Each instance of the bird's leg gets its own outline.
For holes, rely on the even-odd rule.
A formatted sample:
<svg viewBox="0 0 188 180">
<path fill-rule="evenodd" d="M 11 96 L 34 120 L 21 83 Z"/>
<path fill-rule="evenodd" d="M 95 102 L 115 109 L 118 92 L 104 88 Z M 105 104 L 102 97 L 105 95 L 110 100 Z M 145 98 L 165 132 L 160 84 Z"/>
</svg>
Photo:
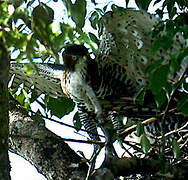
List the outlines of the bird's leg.
<svg viewBox="0 0 188 180">
<path fill-rule="evenodd" d="M 96 96 L 95 93 L 91 87 L 92 86 L 87 85 L 85 86 L 86 94 L 90 100 L 94 107 L 94 110 L 96 115 L 96 119 L 98 122 L 98 123 L 103 131 L 106 139 L 106 152 L 109 153 L 116 155 L 117 155 L 113 146 L 113 139 L 112 141 L 113 133 L 113 128 L 110 127 L 108 121 L 106 121 L 106 119 L 103 114 L 101 105 L 100 105 L 99 101 Z"/>
<path fill-rule="evenodd" d="M 114 156 L 118 156 L 113 146 L 113 134 L 114 132 L 113 127 L 112 129 L 108 122 L 106 123 L 104 123 L 102 127 L 101 125 L 101 129 L 103 130 L 106 140 L 105 147 L 106 148 L 105 152 L 107 156 L 110 155 Z"/>
<path fill-rule="evenodd" d="M 124 129 L 123 124 L 123 122 L 121 122 L 117 113 L 118 112 L 113 111 L 109 111 L 108 113 L 108 117 L 112 123 L 113 128 L 116 132 L 117 134 L 121 133 Z"/>
<path fill-rule="evenodd" d="M 99 101 L 96 96 L 95 93 L 91 87 L 92 86 L 86 85 L 85 90 L 86 90 L 86 94 L 90 100 L 93 106 L 94 106 L 94 110 L 96 115 L 96 118 L 99 123 L 99 124 L 103 124 L 105 121 L 105 119 L 102 112 L 102 108 L 99 102 Z"/>
</svg>

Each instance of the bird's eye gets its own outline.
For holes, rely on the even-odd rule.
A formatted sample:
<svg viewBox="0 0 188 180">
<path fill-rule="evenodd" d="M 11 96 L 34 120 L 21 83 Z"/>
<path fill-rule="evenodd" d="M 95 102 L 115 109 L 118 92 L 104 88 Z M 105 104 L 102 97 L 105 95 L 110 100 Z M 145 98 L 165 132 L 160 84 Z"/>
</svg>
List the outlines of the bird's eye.
<svg viewBox="0 0 188 180">
<path fill-rule="evenodd" d="M 72 56 L 72 60 L 74 61 L 77 60 L 77 56 Z"/>
</svg>

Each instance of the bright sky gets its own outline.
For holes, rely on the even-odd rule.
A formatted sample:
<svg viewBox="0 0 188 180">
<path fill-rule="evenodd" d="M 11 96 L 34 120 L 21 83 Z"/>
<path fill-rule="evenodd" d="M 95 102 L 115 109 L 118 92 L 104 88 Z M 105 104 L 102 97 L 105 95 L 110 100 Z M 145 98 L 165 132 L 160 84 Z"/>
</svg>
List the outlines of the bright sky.
<svg viewBox="0 0 188 180">
<path fill-rule="evenodd" d="M 24 179 L 31 180 L 46 180 L 42 175 L 38 173 L 34 167 L 31 164 L 21 157 L 12 153 L 10 153 L 11 167 L 12 165 L 11 176 L 12 180 L 26 180 Z M 75 130 L 64 126 L 58 125 L 57 124 L 50 121 L 46 121 L 46 126 L 52 131 L 58 135 L 62 137 L 69 138 L 67 137 L 78 139 L 86 139 L 86 138 L 79 135 L 75 133 L 74 134 Z M 47 4 L 54 9 L 55 13 L 55 18 L 57 21 L 61 21 L 63 15 L 65 11 L 64 12 L 63 4 L 61 0 L 59 0 L 58 3 L 51 2 Z M 73 150 L 77 151 L 79 150 L 84 152 L 86 157 L 90 157 L 91 155 L 93 146 L 86 144 L 79 143 L 79 148 L 77 143 L 69 143 L 69 144 Z M 125 7 L 125 0 L 114 0 L 114 3 L 118 5 L 119 6 Z M 68 121 L 69 118 L 64 118 L 59 121 L 63 121 L 65 123 L 72 123 Z M 129 7 L 136 7 L 136 6 L 133 0 L 132 0 L 130 5 L 129 3 Z M 102 155 L 101 155 L 99 160 L 98 161 L 98 166 L 100 165 L 103 160 Z M 47 0 L 41 0 L 41 2 L 47 2 Z M 103 0 L 103 2 L 107 2 L 110 0 Z M 104 151 L 100 153 L 103 155 Z M 90 149 L 90 151 L 87 150 Z M 97 1 L 100 2 L 102 1 Z"/>
</svg>

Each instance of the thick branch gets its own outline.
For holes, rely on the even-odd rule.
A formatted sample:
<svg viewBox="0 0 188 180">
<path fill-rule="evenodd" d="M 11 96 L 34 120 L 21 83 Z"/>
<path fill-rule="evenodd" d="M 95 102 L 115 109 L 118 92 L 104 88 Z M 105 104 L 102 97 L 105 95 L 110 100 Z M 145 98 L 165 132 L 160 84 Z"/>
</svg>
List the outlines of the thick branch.
<svg viewBox="0 0 188 180">
<path fill-rule="evenodd" d="M 87 164 L 81 163 L 81 157 L 76 154 L 62 139 L 47 129 L 36 121 L 31 119 L 27 114 L 25 109 L 11 101 L 10 114 L 10 150 L 21 155 L 37 168 L 37 170 L 41 173 L 48 179 L 58 179 L 56 180 L 73 178 L 81 180 L 86 176 L 87 170 Z"/>
</svg>

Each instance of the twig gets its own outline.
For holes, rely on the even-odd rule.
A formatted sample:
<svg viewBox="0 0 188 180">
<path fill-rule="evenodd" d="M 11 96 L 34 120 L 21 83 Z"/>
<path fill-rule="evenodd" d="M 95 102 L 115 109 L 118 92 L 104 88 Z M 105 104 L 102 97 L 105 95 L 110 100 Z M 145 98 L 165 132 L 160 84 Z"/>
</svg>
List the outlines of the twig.
<svg viewBox="0 0 188 180">
<path fill-rule="evenodd" d="M 59 140 L 57 139 L 55 140 L 60 141 L 73 142 L 82 143 L 91 144 L 95 144 L 103 146 L 104 144 L 104 142 L 97 141 L 93 140 L 80 140 L 68 138 L 60 138 Z M 36 140 L 41 140 L 47 137 L 41 137 L 40 135 L 40 137 L 36 135 L 31 135 L 33 136 L 27 135 L 9 134 L 9 137 L 14 137 L 12 138 L 17 137 L 24 138 L 28 138 Z M 49 140 L 51 137 L 48 137 Z"/>
<path fill-rule="evenodd" d="M 100 148 L 98 150 L 90 160 L 90 164 L 91 163 L 88 170 L 87 175 L 85 180 L 89 180 L 94 169 L 95 165 L 96 159 L 98 156 L 98 155 L 100 152 L 102 148 L 102 146 L 100 146 Z"/>
<path fill-rule="evenodd" d="M 172 134 L 177 133 L 178 133 L 187 126 L 188 126 L 188 121 L 185 125 L 178 129 L 176 129 L 165 134 L 165 138 L 166 137 Z M 163 136 L 160 136 L 156 138 L 160 139 L 163 138 L 161 137 Z M 187 129 L 186 131 L 188 131 Z"/>
<path fill-rule="evenodd" d="M 41 114 L 40 115 L 41 117 L 46 119 L 47 120 L 57 123 L 61 125 L 63 125 L 71 128 L 76 129 L 73 125 L 70 125 L 66 123 L 61 122 L 51 118 L 44 116 Z M 91 134 L 96 135 L 96 134 L 90 131 L 83 129 L 79 129 L 79 131 L 81 131 L 86 132 Z M 99 134 L 97 135 L 104 138 L 104 136 Z M 30 111 L 32 113 L 36 113 L 31 110 Z"/>
<path fill-rule="evenodd" d="M 164 114 L 163 113 L 161 121 L 160 126 L 162 136 L 161 141 L 161 147 L 160 149 L 162 154 L 160 155 L 163 155 L 165 150 L 165 137 L 166 139 L 165 134 L 165 127 L 164 129 L 165 125 L 165 119 L 168 113 L 169 107 L 170 104 L 173 98 L 176 91 L 178 90 L 181 83 L 179 82 L 182 82 L 183 79 L 186 71 L 184 71 L 184 72 L 181 76 L 178 82 L 178 85 L 173 89 L 172 90 L 172 91 L 169 97 L 168 102 L 165 109 Z"/>
<path fill-rule="evenodd" d="M 188 139 L 186 139 L 186 141 L 182 144 L 180 145 L 180 149 L 182 149 L 186 144 L 187 146 L 188 140 Z"/>
<path fill-rule="evenodd" d="M 143 125 L 147 125 L 157 120 L 158 120 L 158 118 L 164 115 L 164 111 L 163 113 L 161 113 L 155 117 L 150 118 L 142 122 Z M 137 125 L 132 125 L 131 127 L 127 128 L 122 132 L 119 134 L 121 136 L 129 134 L 136 130 Z M 175 108 L 171 109 L 167 112 L 171 113 L 169 112 L 173 112 L 177 109 Z"/>
</svg>

